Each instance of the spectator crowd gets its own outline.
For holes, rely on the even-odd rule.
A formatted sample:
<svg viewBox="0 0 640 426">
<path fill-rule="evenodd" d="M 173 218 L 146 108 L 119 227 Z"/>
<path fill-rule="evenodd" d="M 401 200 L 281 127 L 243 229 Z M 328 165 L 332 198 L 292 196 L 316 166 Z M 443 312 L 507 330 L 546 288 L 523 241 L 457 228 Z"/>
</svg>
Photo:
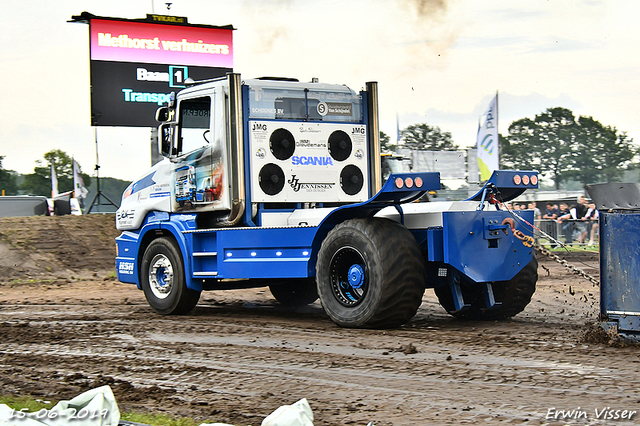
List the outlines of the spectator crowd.
<svg viewBox="0 0 640 426">
<path fill-rule="evenodd" d="M 575 204 L 570 205 L 564 201 L 557 204 L 553 202 L 547 202 L 544 215 L 534 202 L 524 203 L 507 203 L 506 208 L 514 210 L 534 210 L 534 224 L 536 228 L 541 229 L 547 234 L 556 240 L 561 233 L 564 237 L 566 245 L 571 245 L 575 242 L 582 244 L 586 243 L 590 246 L 594 245 L 598 234 L 598 211 L 594 203 L 587 200 L 585 196 L 580 196 Z M 537 243 L 539 235 L 534 234 Z"/>
</svg>

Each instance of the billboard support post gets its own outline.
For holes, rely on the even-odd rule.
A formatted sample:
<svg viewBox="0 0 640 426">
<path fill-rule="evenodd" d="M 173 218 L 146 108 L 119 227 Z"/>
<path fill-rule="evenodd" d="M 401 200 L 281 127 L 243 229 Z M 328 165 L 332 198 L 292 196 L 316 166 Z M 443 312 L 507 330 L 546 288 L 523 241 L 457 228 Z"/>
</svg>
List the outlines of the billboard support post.
<svg viewBox="0 0 640 426">
<path fill-rule="evenodd" d="M 109 205 L 115 206 L 116 208 L 120 207 L 112 201 L 107 195 L 102 193 L 100 187 L 100 177 L 99 172 L 100 164 L 99 166 L 98 146 L 97 127 L 94 127 L 95 142 L 96 152 L 96 164 L 95 166 L 97 191 L 90 204 L 85 214 L 90 214 L 94 206 Z M 108 203 L 101 203 L 101 197 L 108 201 Z"/>
</svg>

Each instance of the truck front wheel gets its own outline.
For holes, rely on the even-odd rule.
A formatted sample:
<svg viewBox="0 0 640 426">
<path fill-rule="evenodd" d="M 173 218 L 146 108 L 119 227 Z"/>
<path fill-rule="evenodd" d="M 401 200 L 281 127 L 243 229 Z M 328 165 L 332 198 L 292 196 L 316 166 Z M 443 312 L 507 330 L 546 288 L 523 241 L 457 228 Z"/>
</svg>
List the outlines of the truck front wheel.
<svg viewBox="0 0 640 426">
<path fill-rule="evenodd" d="M 142 259 L 141 268 L 141 284 L 146 298 L 150 306 L 157 312 L 164 315 L 189 313 L 196 305 L 201 293 L 186 287 L 183 261 L 179 249 L 173 241 L 165 236 L 152 241 L 146 249 Z"/>
<path fill-rule="evenodd" d="M 316 277 L 319 296 L 324 310 L 335 323 L 344 327 L 379 328 L 388 328 L 400 326 L 410 320 L 415 314 L 421 303 L 425 288 L 425 265 L 415 238 L 406 228 L 394 221 L 378 218 L 348 220 L 338 225 L 328 233 L 319 250 L 316 268 Z"/>
</svg>

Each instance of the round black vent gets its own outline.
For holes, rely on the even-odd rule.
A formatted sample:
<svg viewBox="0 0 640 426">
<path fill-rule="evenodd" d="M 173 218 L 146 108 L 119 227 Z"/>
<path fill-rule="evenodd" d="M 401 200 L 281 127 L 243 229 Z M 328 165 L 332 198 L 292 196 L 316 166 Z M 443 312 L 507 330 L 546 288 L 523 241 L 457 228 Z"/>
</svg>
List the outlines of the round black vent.
<svg viewBox="0 0 640 426">
<path fill-rule="evenodd" d="M 275 195 L 282 191 L 285 183 L 285 176 L 283 171 L 277 164 L 269 163 L 262 167 L 259 173 L 259 184 L 264 193 L 268 195 Z"/>
<path fill-rule="evenodd" d="M 348 134 L 341 130 L 335 130 L 329 137 L 328 142 L 328 146 L 330 154 L 333 159 L 337 161 L 343 161 L 347 159 L 350 155 L 352 151 L 352 143 L 350 138 Z"/>
<path fill-rule="evenodd" d="M 295 140 L 292 134 L 287 129 L 279 128 L 272 133 L 270 137 L 270 149 L 272 153 L 277 159 L 282 160 L 286 160 L 292 156 L 295 150 Z"/>
<path fill-rule="evenodd" d="M 350 195 L 354 195 L 358 193 L 362 189 L 364 182 L 363 174 L 359 168 L 354 165 L 348 165 L 341 170 L 340 179 L 340 183 L 341 187 L 346 194 Z"/>
</svg>

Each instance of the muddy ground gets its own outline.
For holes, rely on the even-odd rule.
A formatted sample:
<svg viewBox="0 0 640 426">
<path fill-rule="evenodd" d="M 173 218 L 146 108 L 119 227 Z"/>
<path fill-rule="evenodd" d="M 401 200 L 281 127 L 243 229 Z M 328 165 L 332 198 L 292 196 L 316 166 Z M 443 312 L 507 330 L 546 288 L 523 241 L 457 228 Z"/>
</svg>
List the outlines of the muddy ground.
<svg viewBox="0 0 640 426">
<path fill-rule="evenodd" d="M 640 411 L 640 348 L 612 342 L 593 328 L 598 316 L 598 288 L 551 261 L 540 258 L 538 289 L 531 304 L 511 321 L 475 322 L 456 320 L 445 313 L 429 289 L 417 316 L 402 328 L 383 331 L 342 329 L 328 319 L 318 302 L 303 309 L 284 309 L 276 303 L 267 289 L 204 293 L 197 308 L 189 316 L 165 317 L 153 313 L 135 286 L 115 282 L 113 267 L 115 230 L 112 216 L 93 215 L 89 217 L 47 217 L 0 219 L 0 394 L 30 395 L 52 401 L 70 398 L 90 388 L 109 383 L 121 409 L 159 412 L 239 425 L 259 425 L 264 417 L 281 405 L 307 398 L 315 415 L 315 425 L 382 425 L 481 424 L 639 424 L 637 412 L 629 419 L 603 420 L 602 409 Z M 585 265 L 566 258 L 597 277 L 597 255 L 580 256 Z"/>
</svg>

